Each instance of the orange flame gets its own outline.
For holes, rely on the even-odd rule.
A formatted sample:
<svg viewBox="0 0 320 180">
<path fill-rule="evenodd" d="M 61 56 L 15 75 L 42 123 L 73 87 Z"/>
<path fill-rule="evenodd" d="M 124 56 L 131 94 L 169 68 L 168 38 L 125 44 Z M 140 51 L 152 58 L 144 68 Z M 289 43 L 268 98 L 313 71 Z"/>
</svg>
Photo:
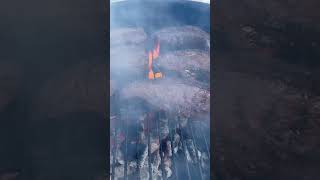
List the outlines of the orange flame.
<svg viewBox="0 0 320 180">
<path fill-rule="evenodd" d="M 159 57 L 160 49 L 160 44 L 158 41 L 155 48 L 153 51 L 153 59 L 157 59 Z"/>
<path fill-rule="evenodd" d="M 163 73 L 159 72 L 154 73 L 152 67 L 153 60 L 155 60 L 159 57 L 160 51 L 160 43 L 158 40 L 155 47 L 153 50 L 149 51 L 148 58 L 149 59 L 148 63 L 149 71 L 148 77 L 151 81 L 152 80 L 156 78 L 162 78 L 162 74 Z"/>
<path fill-rule="evenodd" d="M 150 80 L 154 79 L 154 73 L 152 69 L 152 67 L 153 55 L 151 51 L 149 53 L 149 75 L 148 76 Z"/>
</svg>

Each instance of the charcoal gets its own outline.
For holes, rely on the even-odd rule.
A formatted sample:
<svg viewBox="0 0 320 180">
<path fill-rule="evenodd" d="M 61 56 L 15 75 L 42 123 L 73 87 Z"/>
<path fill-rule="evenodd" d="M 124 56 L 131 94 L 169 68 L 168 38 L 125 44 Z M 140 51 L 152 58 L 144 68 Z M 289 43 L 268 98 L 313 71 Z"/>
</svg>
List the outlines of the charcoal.
<svg viewBox="0 0 320 180">
<path fill-rule="evenodd" d="M 172 172 L 171 168 L 170 168 L 166 166 L 164 169 L 164 172 L 165 178 L 168 178 L 172 176 Z"/>
<path fill-rule="evenodd" d="M 130 161 L 129 163 L 128 161 L 127 171 L 128 175 L 130 175 L 136 172 L 137 166 L 137 162 L 135 161 Z"/>
<path fill-rule="evenodd" d="M 153 178 L 151 179 L 157 179 L 157 176 L 158 178 L 161 174 L 160 167 L 161 162 L 161 158 L 159 152 L 160 151 L 157 151 L 152 154 L 151 155 L 151 162 L 152 176 Z"/>
<path fill-rule="evenodd" d="M 153 153 L 158 150 L 159 150 L 159 146 L 160 148 L 158 137 L 150 137 L 150 152 Z"/>
<path fill-rule="evenodd" d="M 137 145 L 138 153 L 138 164 L 139 168 L 142 168 L 144 165 L 148 157 L 148 146 L 144 144 L 139 144 Z"/>
<path fill-rule="evenodd" d="M 177 27 L 171 27 L 162 29 L 151 35 L 156 38 L 160 39 L 161 49 L 167 50 L 188 49 L 199 49 L 208 51 L 210 48 L 210 35 L 204 31 L 197 27 L 191 26 L 181 26 Z"/>
<path fill-rule="evenodd" d="M 148 170 L 148 166 L 146 165 L 145 167 L 144 165 L 142 169 L 140 169 L 140 174 L 139 172 L 140 178 L 138 179 L 145 180 L 149 179 L 150 175 Z"/>
<path fill-rule="evenodd" d="M 208 169 L 208 163 L 204 163 L 207 161 L 210 161 L 210 159 L 207 153 L 206 152 L 202 152 L 200 158 L 201 156 L 202 167 L 206 168 L 207 167 Z"/>
<path fill-rule="evenodd" d="M 160 135 L 160 140 L 163 140 L 167 138 L 169 134 L 169 132 L 168 119 L 166 118 L 161 118 L 162 119 L 159 119 L 160 128 L 159 126 Z"/>
<path fill-rule="evenodd" d="M 186 142 L 187 150 L 190 156 L 192 162 L 197 162 L 197 149 L 196 149 L 194 144 L 192 140 L 190 139 L 186 140 Z"/>
<path fill-rule="evenodd" d="M 192 159 L 189 151 L 187 150 L 189 149 L 184 149 L 184 152 L 186 157 L 187 163 L 193 162 L 192 161 Z"/>
<path fill-rule="evenodd" d="M 210 92 L 201 88 L 188 85 L 182 83 L 178 81 L 171 80 L 167 78 L 157 82 L 145 81 L 140 81 L 134 82 L 129 85 L 120 92 L 122 99 L 137 97 L 143 99 L 147 102 L 156 107 L 160 109 L 163 109 L 169 112 L 179 112 L 183 113 L 187 116 L 193 115 L 197 113 L 209 113 L 210 96 Z"/>
<path fill-rule="evenodd" d="M 143 29 L 141 28 L 119 28 L 117 29 L 112 29 L 110 33 L 110 40 L 111 44 L 110 44 L 112 48 L 116 46 L 129 45 L 139 45 L 145 42 L 147 38 L 147 36 Z"/>
<path fill-rule="evenodd" d="M 163 152 L 163 167 L 164 173 L 163 173 L 166 178 L 167 178 L 171 177 L 172 173 L 171 167 L 172 163 L 172 159 L 171 161 L 172 156 L 171 147 L 171 143 L 170 141 L 166 141 L 165 143 L 166 145 L 164 149 L 162 150 Z"/>
<path fill-rule="evenodd" d="M 185 129 L 188 123 L 189 119 L 189 118 L 185 116 L 181 116 L 179 119 L 179 123 L 178 121 L 179 125 L 179 127 Z M 185 136 L 185 133 L 184 134 Z"/>
<path fill-rule="evenodd" d="M 124 157 L 122 151 L 118 150 L 116 154 L 116 162 L 121 165 L 124 165 Z"/>
<path fill-rule="evenodd" d="M 172 149 L 173 147 L 173 152 L 176 153 L 177 153 L 181 145 L 180 140 L 181 138 L 176 132 L 173 137 L 173 145 Z"/>
<path fill-rule="evenodd" d="M 166 141 L 166 148 L 164 150 L 165 154 L 164 152 L 164 157 L 171 157 L 172 156 L 172 152 L 171 141 Z"/>
</svg>

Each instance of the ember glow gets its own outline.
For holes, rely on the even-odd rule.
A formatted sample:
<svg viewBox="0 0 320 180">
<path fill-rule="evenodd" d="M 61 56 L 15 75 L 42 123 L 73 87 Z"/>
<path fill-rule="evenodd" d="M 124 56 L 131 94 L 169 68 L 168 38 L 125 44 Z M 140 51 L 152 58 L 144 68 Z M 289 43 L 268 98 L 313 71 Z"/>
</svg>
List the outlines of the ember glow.
<svg viewBox="0 0 320 180">
<path fill-rule="evenodd" d="M 149 70 L 148 77 L 150 80 L 161 78 L 163 77 L 162 73 L 159 71 L 155 71 L 154 67 L 156 66 L 154 62 L 153 61 L 157 60 L 159 56 L 160 52 L 160 42 L 157 40 L 155 44 L 155 45 L 154 49 L 149 51 L 148 56 L 148 66 Z"/>
</svg>

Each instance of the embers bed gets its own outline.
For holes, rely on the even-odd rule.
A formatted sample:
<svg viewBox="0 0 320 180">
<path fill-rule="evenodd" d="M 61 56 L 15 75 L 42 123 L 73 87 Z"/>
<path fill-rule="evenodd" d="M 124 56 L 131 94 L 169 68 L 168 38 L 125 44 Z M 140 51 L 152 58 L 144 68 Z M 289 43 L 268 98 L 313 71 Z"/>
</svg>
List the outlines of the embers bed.
<svg viewBox="0 0 320 180">
<path fill-rule="evenodd" d="M 110 123 L 111 127 L 110 142 L 110 179 L 210 179 L 210 173 L 210 57 L 210 9 L 208 4 L 188 1 L 121 1 L 111 3 L 111 43 L 110 71 L 111 75 L 111 112 Z"/>
</svg>

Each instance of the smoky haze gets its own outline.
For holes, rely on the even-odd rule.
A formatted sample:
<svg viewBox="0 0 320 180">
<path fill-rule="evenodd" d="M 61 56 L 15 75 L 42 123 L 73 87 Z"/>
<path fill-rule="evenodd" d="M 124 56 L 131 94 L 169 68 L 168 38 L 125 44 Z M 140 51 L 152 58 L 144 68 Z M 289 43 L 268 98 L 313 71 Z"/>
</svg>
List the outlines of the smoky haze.
<svg viewBox="0 0 320 180">
<path fill-rule="evenodd" d="M 208 4 L 188 1 L 115 1 L 111 4 L 110 23 L 111 27 L 110 40 L 110 54 L 111 95 L 111 138 L 114 144 L 110 151 L 111 179 L 134 174 L 130 168 L 139 166 L 137 172 L 141 179 L 147 179 L 148 176 L 156 174 L 158 168 L 154 159 L 157 154 L 154 149 L 158 146 L 161 156 L 172 157 L 165 152 L 170 152 L 167 145 L 162 145 L 173 141 L 168 141 L 170 137 L 162 134 L 171 133 L 182 139 L 177 142 L 180 146 L 171 147 L 180 152 L 175 152 L 174 159 L 177 167 L 168 167 L 169 162 L 163 162 L 165 158 L 161 157 L 162 171 L 162 176 L 174 176 L 178 179 L 189 178 L 197 178 L 208 179 L 210 175 L 209 150 L 210 118 L 209 114 L 210 108 L 210 56 L 210 34 L 210 8 Z M 160 44 L 159 69 L 164 74 L 164 78 L 153 80 L 148 79 L 148 43 L 154 37 L 159 38 Z M 159 140 L 151 135 L 160 130 Z M 167 124 L 158 126 L 158 130 L 153 126 L 158 123 Z M 125 152 L 135 153 L 135 159 Z M 191 152 L 202 153 L 201 157 Z M 159 114 L 163 113 L 167 115 L 161 118 Z M 132 142 L 136 142 L 136 146 L 132 147 Z M 170 174 L 170 171 L 176 173 L 177 175 Z M 204 164 L 199 165 L 199 160 Z M 148 166 L 143 165 L 148 162 Z"/>
</svg>

